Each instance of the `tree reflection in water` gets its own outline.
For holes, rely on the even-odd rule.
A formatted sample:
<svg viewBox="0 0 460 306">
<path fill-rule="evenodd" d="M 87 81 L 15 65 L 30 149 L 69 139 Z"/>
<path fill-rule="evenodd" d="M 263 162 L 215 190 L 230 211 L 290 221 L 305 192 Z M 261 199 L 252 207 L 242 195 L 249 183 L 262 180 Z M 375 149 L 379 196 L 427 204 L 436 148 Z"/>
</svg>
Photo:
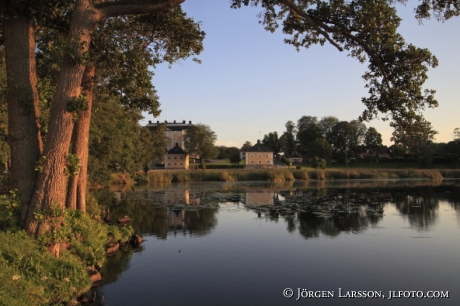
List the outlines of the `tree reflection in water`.
<svg viewBox="0 0 460 306">
<path fill-rule="evenodd" d="M 344 182 L 342 185 L 330 182 L 304 182 L 282 183 L 203 183 L 173 184 L 126 192 L 119 197 L 121 201 L 114 201 L 107 196 L 106 212 L 110 212 L 110 219 L 115 220 L 126 215 L 132 219 L 131 225 L 137 233 L 143 236 L 153 236 L 164 241 L 173 235 L 186 235 L 192 237 L 211 235 L 218 225 L 217 214 L 222 207 L 232 207 L 237 210 L 254 212 L 254 215 L 269 222 L 285 222 L 288 233 L 298 233 L 305 239 L 317 238 L 323 236 L 334 238 L 344 233 L 363 233 L 367 230 L 378 225 L 383 220 L 387 208 L 395 209 L 403 218 L 407 219 L 410 225 L 420 231 L 428 231 L 439 219 L 439 201 L 447 201 L 460 215 L 460 185 L 454 181 L 439 183 L 431 181 L 392 181 Z M 125 252 L 118 253 L 102 271 L 105 283 L 115 282 L 119 276 L 129 265 L 133 252 L 142 252 L 142 248 L 133 251 L 128 248 Z"/>
</svg>

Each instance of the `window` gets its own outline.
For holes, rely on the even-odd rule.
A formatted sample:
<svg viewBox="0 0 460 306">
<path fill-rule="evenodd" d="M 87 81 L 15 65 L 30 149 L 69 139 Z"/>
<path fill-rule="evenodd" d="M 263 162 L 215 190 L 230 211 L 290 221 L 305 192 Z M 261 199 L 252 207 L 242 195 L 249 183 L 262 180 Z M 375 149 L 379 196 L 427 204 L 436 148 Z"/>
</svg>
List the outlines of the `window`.
<svg viewBox="0 0 460 306">
<path fill-rule="evenodd" d="M 168 163 L 168 165 L 171 165 L 171 163 Z"/>
<path fill-rule="evenodd" d="M 259 160 L 259 164 L 261 164 L 261 160 Z"/>
<path fill-rule="evenodd" d="M 250 157 L 253 157 L 254 155 L 255 154 L 250 154 Z"/>
<path fill-rule="evenodd" d="M 261 157 L 261 154 L 258 154 L 258 157 Z"/>
<path fill-rule="evenodd" d="M 171 159 L 170 155 L 169 157 L 168 155 L 168 159 Z"/>
<path fill-rule="evenodd" d="M 255 162 L 251 160 L 251 164 L 253 164 Z"/>
<path fill-rule="evenodd" d="M 180 163 L 181 167 L 183 164 L 184 163 Z"/>
<path fill-rule="evenodd" d="M 271 163 L 269 162 L 271 161 L 267 160 L 267 164 Z"/>
<path fill-rule="evenodd" d="M 174 159 L 177 159 L 177 156 L 174 156 Z"/>
<path fill-rule="evenodd" d="M 184 157 L 182 156 L 180 156 L 180 159 L 184 159 Z"/>
<path fill-rule="evenodd" d="M 269 157 L 269 154 L 266 154 L 266 157 Z"/>
<path fill-rule="evenodd" d="M 174 163 L 174 166 L 176 166 L 176 163 Z"/>
</svg>

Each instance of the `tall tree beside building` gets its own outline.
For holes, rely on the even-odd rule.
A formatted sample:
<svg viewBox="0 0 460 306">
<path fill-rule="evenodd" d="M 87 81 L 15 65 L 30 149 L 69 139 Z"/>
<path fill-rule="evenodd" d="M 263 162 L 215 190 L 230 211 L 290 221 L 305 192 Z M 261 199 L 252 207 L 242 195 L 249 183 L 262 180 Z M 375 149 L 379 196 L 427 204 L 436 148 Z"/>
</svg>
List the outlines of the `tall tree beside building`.
<svg viewBox="0 0 460 306">
<path fill-rule="evenodd" d="M 251 142 L 250 141 L 246 141 L 242 146 L 240 150 L 243 151 L 245 151 L 253 146 Z"/>
<path fill-rule="evenodd" d="M 348 156 L 353 143 L 354 132 L 354 128 L 348 121 L 342 121 L 336 124 L 332 130 L 329 134 L 328 141 L 333 149 L 334 157 L 338 159 L 343 159 L 348 167 Z"/>
<path fill-rule="evenodd" d="M 200 124 L 195 124 L 188 129 L 184 137 L 184 143 L 185 149 L 188 154 L 194 154 L 198 155 L 203 170 L 205 170 L 205 160 L 217 157 L 219 153 L 214 144 L 216 143 L 217 137 L 215 133 L 208 125 Z"/>
<path fill-rule="evenodd" d="M 281 148 L 281 144 L 276 131 L 275 132 L 271 132 L 267 135 L 266 133 L 262 141 L 263 144 L 272 150 L 273 150 L 274 155 L 276 155 L 280 152 Z"/>
<path fill-rule="evenodd" d="M 369 157 L 370 163 L 372 160 L 372 158 L 378 156 L 378 149 L 382 144 L 382 135 L 373 127 L 369 127 L 366 132 L 364 140 L 364 144 L 365 144 L 368 150 Z"/>
<path fill-rule="evenodd" d="M 310 157 L 314 157 L 310 155 L 316 139 L 322 138 L 320 129 L 317 124 L 318 122 L 317 118 L 312 116 L 302 116 L 297 123 L 297 133 L 296 137 L 298 145 L 299 150 L 302 155 L 307 155 Z"/>
<path fill-rule="evenodd" d="M 290 121 L 289 121 L 285 124 L 286 130 L 282 135 L 280 139 L 281 150 L 288 156 L 292 156 L 294 152 L 295 152 L 297 148 L 296 137 L 296 128 L 294 122 Z"/>
</svg>

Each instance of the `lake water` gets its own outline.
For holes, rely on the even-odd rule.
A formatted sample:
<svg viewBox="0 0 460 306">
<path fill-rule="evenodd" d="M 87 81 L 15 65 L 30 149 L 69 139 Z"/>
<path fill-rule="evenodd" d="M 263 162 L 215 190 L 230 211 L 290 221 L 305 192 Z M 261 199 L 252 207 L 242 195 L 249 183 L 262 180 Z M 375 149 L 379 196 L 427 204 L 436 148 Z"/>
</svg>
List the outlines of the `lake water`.
<svg viewBox="0 0 460 306">
<path fill-rule="evenodd" d="M 102 273 L 106 283 L 97 289 L 99 297 L 104 297 L 106 305 L 367 305 L 460 305 L 460 182 L 454 181 L 394 181 L 302 182 L 276 184 L 260 183 L 204 183 L 170 184 L 124 194 L 122 201 L 108 209 L 109 218 L 115 219 L 126 214 L 133 219 L 132 225 L 146 240 L 140 249 L 117 254 Z"/>
</svg>

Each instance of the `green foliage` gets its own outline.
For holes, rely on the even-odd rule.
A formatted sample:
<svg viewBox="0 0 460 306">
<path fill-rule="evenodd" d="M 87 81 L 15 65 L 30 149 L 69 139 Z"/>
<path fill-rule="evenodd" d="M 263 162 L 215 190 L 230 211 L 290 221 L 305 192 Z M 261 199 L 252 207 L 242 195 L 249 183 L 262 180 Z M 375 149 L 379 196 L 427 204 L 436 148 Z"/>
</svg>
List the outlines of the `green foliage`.
<svg viewBox="0 0 460 306">
<path fill-rule="evenodd" d="M 44 163 L 46 162 L 47 158 L 45 155 L 42 155 L 38 161 L 37 160 L 36 165 L 34 169 L 34 170 L 38 172 L 42 172 L 44 168 Z"/>
<path fill-rule="evenodd" d="M 67 166 L 64 170 L 66 174 L 66 175 L 73 176 L 77 175 L 81 167 L 80 164 L 80 160 L 77 155 L 70 153 L 69 153 L 67 157 Z"/>
<path fill-rule="evenodd" d="M 20 201 L 17 190 L 10 190 L 9 192 L 9 196 L 6 201 L 6 209 L 7 213 L 6 220 L 6 225 L 9 230 L 13 232 L 19 231 L 20 227 L 20 214 L 21 212 Z"/>
<path fill-rule="evenodd" d="M 240 163 L 241 161 L 241 159 L 239 151 L 237 152 L 236 152 L 229 156 L 229 160 L 231 164 L 236 165 Z"/>
<path fill-rule="evenodd" d="M 326 160 L 315 156 L 314 158 L 313 156 L 311 163 L 313 168 L 318 169 L 325 169 L 326 167 Z"/>
<path fill-rule="evenodd" d="M 449 19 L 455 16 L 460 16 L 460 2 L 457 0 L 420 0 L 421 3 L 417 7 L 415 11 L 417 19 L 423 19 L 430 18 L 432 14 L 440 21 L 444 21 Z"/>
<path fill-rule="evenodd" d="M 288 159 L 286 157 L 282 157 L 281 162 L 288 166 L 291 166 L 292 164 L 292 162 Z"/>
<path fill-rule="evenodd" d="M 67 102 L 66 111 L 74 113 L 74 120 L 78 120 L 80 116 L 81 112 L 88 109 L 88 105 L 86 97 L 82 95 L 78 97 L 73 98 Z"/>
<path fill-rule="evenodd" d="M 267 135 L 264 135 L 264 137 L 262 141 L 263 144 L 273 151 L 273 154 L 276 155 L 280 152 L 281 148 L 281 144 L 276 131 L 275 132 L 271 132 Z"/>
<path fill-rule="evenodd" d="M 204 159 L 210 159 L 215 158 L 219 153 L 214 144 L 218 138 L 215 133 L 208 125 L 200 124 L 195 124 L 188 129 L 186 134 L 184 137 L 184 144 L 187 154 L 195 154 L 199 155 L 202 166 L 204 166 Z"/>
<path fill-rule="evenodd" d="M 285 124 L 286 130 L 282 135 L 279 140 L 281 148 L 281 152 L 282 151 L 289 156 L 292 156 L 296 150 L 297 146 L 296 139 L 295 139 L 297 131 L 295 125 L 292 121 L 289 121 Z"/>
<path fill-rule="evenodd" d="M 332 148 L 328 141 L 326 139 L 322 138 L 318 138 L 313 142 L 313 146 L 309 152 L 309 156 L 316 156 L 325 159 L 330 159 L 332 154 Z"/>
</svg>

